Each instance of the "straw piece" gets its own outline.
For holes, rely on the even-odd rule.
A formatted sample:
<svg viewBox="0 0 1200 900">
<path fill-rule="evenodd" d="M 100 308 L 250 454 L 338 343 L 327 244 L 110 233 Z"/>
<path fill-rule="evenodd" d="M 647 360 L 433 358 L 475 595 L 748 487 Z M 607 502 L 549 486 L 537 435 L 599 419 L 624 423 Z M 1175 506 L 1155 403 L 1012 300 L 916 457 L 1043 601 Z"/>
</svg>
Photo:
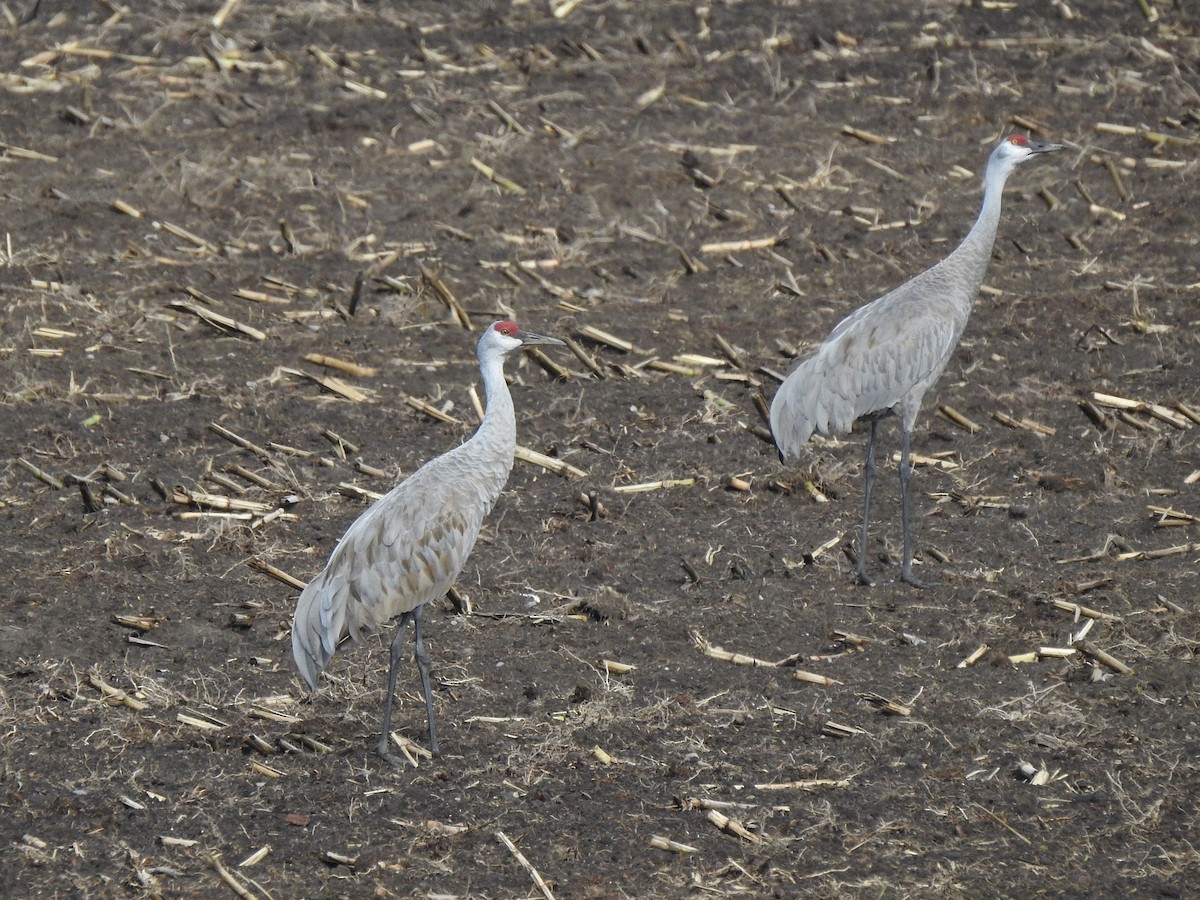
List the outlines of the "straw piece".
<svg viewBox="0 0 1200 900">
<path fill-rule="evenodd" d="M 972 434 L 980 430 L 982 426 L 972 421 L 956 409 L 948 405 L 944 404 L 938 407 L 938 411 L 947 419 L 955 425 Z"/>
<path fill-rule="evenodd" d="M 851 786 L 851 779 L 809 779 L 784 782 L 777 782 L 754 784 L 755 790 L 768 790 L 772 791 L 793 790 L 811 791 L 817 788 L 829 787 L 842 788 Z"/>
<path fill-rule="evenodd" d="M 709 809 L 707 816 L 708 820 L 720 830 L 741 838 L 751 843 L 761 842 L 761 836 L 748 830 L 741 822 L 726 815 L 715 809 Z"/>
<path fill-rule="evenodd" d="M 522 461 L 539 466 L 558 475 L 584 478 L 588 473 L 559 459 L 554 458 L 519 445 L 514 450 L 514 457 Z"/>
<path fill-rule="evenodd" d="M 220 10 L 212 17 L 211 22 L 212 26 L 217 29 L 223 28 L 227 20 L 242 0 L 226 0 Z"/>
<path fill-rule="evenodd" d="M 403 398 L 405 403 L 428 416 L 444 423 L 457 425 L 461 424 L 460 420 L 450 414 L 446 413 L 424 400 L 408 395 Z"/>
<path fill-rule="evenodd" d="M 701 245 L 700 252 L 707 254 L 722 254 L 768 248 L 775 246 L 781 242 L 780 235 L 762 238 L 723 242 L 714 242 Z"/>
<path fill-rule="evenodd" d="M 956 664 L 956 668 L 964 668 L 972 666 L 986 653 L 989 648 L 989 644 L 983 643 L 970 654 Z"/>
<path fill-rule="evenodd" d="M 134 711 L 140 711 L 147 708 L 147 704 L 131 696 L 125 691 L 108 684 L 98 674 L 92 673 L 88 676 L 89 683 L 103 694 L 106 701 L 113 705 L 122 705 Z"/>
<path fill-rule="evenodd" d="M 690 486 L 695 484 L 696 478 L 684 478 L 682 479 L 668 479 L 629 485 L 621 485 L 613 487 L 614 492 L 625 494 L 636 493 L 642 493 L 674 487 Z"/>
<path fill-rule="evenodd" d="M 538 871 L 528 860 L 524 855 L 502 831 L 496 831 L 495 836 L 509 851 L 530 876 L 534 883 L 542 893 L 546 900 L 554 900 L 554 895 Z"/>
<path fill-rule="evenodd" d="M 885 145 L 895 143 L 898 139 L 894 137 L 889 137 L 878 135 L 873 133 L 847 124 L 842 127 L 842 133 L 848 136 L 853 137 L 865 143 L 880 145 Z"/>
<path fill-rule="evenodd" d="M 277 371 L 313 382 L 328 392 L 338 395 L 349 401 L 359 403 L 368 401 L 374 396 L 374 392 L 358 388 L 334 376 L 324 376 L 288 367 L 280 366 Z"/>
<path fill-rule="evenodd" d="M 306 583 L 292 576 L 269 563 L 264 560 L 257 558 L 250 558 L 246 563 L 251 567 L 259 570 L 281 582 L 289 586 L 298 590 L 302 590 L 306 587 Z"/>
<path fill-rule="evenodd" d="M 495 169 L 474 157 L 469 160 L 471 166 L 488 180 L 496 184 L 504 190 L 515 195 L 522 195 L 526 193 L 526 189 L 513 181 L 497 173 Z"/>
<path fill-rule="evenodd" d="M 467 313 L 453 293 L 439 276 L 423 264 L 418 261 L 418 267 L 423 279 L 440 299 L 447 305 L 463 329 L 468 330 L 473 330 L 473 326 Z"/>
<path fill-rule="evenodd" d="M 650 841 L 650 845 L 654 848 L 683 854 L 698 853 L 698 848 L 678 842 L 661 835 L 653 835 Z"/>
<path fill-rule="evenodd" d="M 577 330 L 580 336 L 599 344 L 603 344 L 625 353 L 631 352 L 636 348 L 632 342 L 618 337 L 604 330 L 588 325 Z"/>
<path fill-rule="evenodd" d="M 48 473 L 22 457 L 16 457 L 16 463 L 34 476 L 34 477 L 55 489 L 61 490 L 64 486 L 64 482 L 56 477 Z"/>
<path fill-rule="evenodd" d="M 175 300 L 168 302 L 168 306 L 194 315 L 209 325 L 221 330 L 238 332 L 258 341 L 264 341 L 268 335 L 264 332 L 251 326 L 187 300 Z"/>
<path fill-rule="evenodd" d="M 1078 649 L 1088 656 L 1120 674 L 1129 675 L 1133 673 L 1133 669 L 1118 659 L 1091 642 L 1086 640 L 1077 642 Z"/>
<path fill-rule="evenodd" d="M 240 898 L 244 900 L 256 900 L 255 895 L 235 878 L 224 866 L 216 854 L 210 854 L 204 857 L 206 863 L 210 866 L 222 881 Z"/>
</svg>

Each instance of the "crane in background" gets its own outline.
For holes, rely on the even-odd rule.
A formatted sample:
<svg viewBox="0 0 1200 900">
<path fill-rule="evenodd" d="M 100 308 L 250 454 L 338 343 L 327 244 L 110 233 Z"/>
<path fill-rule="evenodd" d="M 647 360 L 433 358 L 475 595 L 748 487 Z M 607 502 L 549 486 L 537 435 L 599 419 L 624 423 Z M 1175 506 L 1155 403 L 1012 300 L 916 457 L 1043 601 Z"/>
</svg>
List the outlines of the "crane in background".
<svg viewBox="0 0 1200 900">
<path fill-rule="evenodd" d="M 913 574 L 910 518 L 911 434 L 924 396 L 942 373 L 959 340 L 986 274 L 998 228 L 1004 184 L 1017 166 L 1044 153 L 1063 149 L 1062 145 L 1034 141 L 1015 134 L 1004 138 L 990 155 L 984 177 L 984 198 L 977 220 L 960 245 L 943 260 L 897 288 L 859 308 L 840 322 L 818 348 L 788 375 L 774 397 L 770 410 L 771 429 L 782 461 L 793 460 L 814 432 L 829 435 L 848 432 L 857 420 L 867 420 L 870 426 L 866 455 L 861 533 L 856 568 L 859 581 L 870 585 L 865 569 L 871 497 L 876 473 L 875 451 L 879 421 L 892 413 L 899 417 L 901 433 L 900 483 L 903 544 L 901 580 L 916 586 L 923 586 Z"/>
</svg>

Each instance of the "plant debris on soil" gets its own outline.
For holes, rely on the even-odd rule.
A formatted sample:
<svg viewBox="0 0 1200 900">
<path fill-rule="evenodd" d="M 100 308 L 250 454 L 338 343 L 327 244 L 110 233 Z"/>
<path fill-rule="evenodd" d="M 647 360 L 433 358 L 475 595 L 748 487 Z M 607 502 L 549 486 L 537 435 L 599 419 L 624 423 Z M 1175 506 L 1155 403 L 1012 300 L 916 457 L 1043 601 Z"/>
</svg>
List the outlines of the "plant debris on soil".
<svg viewBox="0 0 1200 900">
<path fill-rule="evenodd" d="M 1200 390 L 1196 377 L 1200 24 L 1192 7 L 1163 0 L 694 2 L 614 0 L 346 2 L 0 2 L 0 394 L 2 557 L 8 580 L 0 620 L 0 826 L 8 851 L 0 895 L 33 896 L 447 897 L 920 896 L 1187 896 L 1200 880 L 1197 562 L 1200 558 Z M 472 432 L 479 417 L 475 341 L 500 317 L 570 342 L 509 363 L 522 454 L 454 594 L 426 613 L 442 755 L 430 758 L 415 666 L 404 667 L 393 726 L 409 766 L 395 769 L 375 755 L 391 633 L 342 650 L 311 697 L 291 663 L 290 620 L 298 592 L 371 499 Z M 899 582 L 898 427 L 887 421 L 868 557 L 875 587 L 854 583 L 864 434 L 812 440 L 799 465 L 781 466 L 761 412 L 790 366 L 850 311 L 946 256 L 975 221 L 987 153 L 1010 131 L 1068 145 L 1013 175 L 986 284 L 946 373 L 928 395 L 914 438 L 917 590 Z"/>
</svg>

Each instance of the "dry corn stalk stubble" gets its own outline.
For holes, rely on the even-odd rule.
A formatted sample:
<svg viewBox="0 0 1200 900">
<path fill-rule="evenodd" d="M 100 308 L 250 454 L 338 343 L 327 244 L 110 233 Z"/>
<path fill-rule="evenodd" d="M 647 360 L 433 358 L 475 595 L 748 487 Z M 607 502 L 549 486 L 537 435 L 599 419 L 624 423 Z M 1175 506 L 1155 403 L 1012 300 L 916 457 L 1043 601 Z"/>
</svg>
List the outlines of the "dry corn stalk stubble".
<svg viewBox="0 0 1200 900">
<path fill-rule="evenodd" d="M 378 4 L 262 5 L 229 0 L 189 14 L 154 2 L 76 11 L 70 4 L 2 6 L 6 220 L 0 239 L 6 310 L 0 344 L 0 430 L 11 439 L 0 487 L 12 581 L 0 627 L 0 771 L 7 753 L 15 852 L 0 879 L 4 894 L 147 892 L 267 897 L 408 890 L 443 894 L 862 893 L 883 879 L 898 892 L 987 896 L 1082 884 L 1186 895 L 1197 862 L 1180 799 L 1198 790 L 1182 744 L 1191 696 L 1176 674 L 1192 655 L 1197 463 L 1188 455 L 1200 402 L 1184 375 L 1192 351 L 1194 119 L 1187 110 L 1187 11 L 1164 3 L 1052 3 L 1037 18 L 1006 2 L 954 7 L 931 24 L 927 11 L 896 4 L 872 31 L 866 4 L 799 4 L 782 20 L 766 5 L 561 3 L 407 10 L 402 24 Z M 861 469 L 853 441 L 820 443 L 799 469 L 779 468 L 754 400 L 856 303 L 940 257 L 973 215 L 979 149 L 1011 129 L 1073 144 L 1071 161 L 1011 191 L 985 292 L 929 408 L 921 448 L 922 570 L 940 581 L 935 595 L 854 589 L 843 552 Z M 354 752 L 374 728 L 387 647 L 374 643 L 333 671 L 317 702 L 305 702 L 286 659 L 286 609 L 343 527 L 413 462 L 458 442 L 471 429 L 469 328 L 507 314 L 571 344 L 510 371 L 531 462 L 520 462 L 452 602 L 431 613 L 436 706 L 448 725 L 444 758 L 422 756 L 414 682 L 402 682 L 394 737 L 410 768 L 381 775 Z M 600 617 L 574 607 L 604 587 L 618 592 L 626 612 Z M 899 535 L 885 528 L 870 551 L 886 567 Z M 875 501 L 894 511 L 895 477 L 889 470 Z"/>
</svg>

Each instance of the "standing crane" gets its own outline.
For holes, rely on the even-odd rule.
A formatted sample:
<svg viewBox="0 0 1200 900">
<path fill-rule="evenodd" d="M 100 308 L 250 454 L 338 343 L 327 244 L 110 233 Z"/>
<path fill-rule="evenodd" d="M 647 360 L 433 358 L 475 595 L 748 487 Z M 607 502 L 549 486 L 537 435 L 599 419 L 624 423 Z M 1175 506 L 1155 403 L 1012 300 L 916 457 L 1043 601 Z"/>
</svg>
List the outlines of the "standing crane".
<svg viewBox="0 0 1200 900">
<path fill-rule="evenodd" d="M 889 414 L 898 415 L 901 429 L 901 458 L 899 468 L 903 538 L 902 581 L 920 588 L 921 582 L 913 575 L 910 524 L 911 435 L 923 397 L 940 376 L 960 338 L 984 278 L 997 232 L 1004 183 L 1018 165 L 1040 154 L 1063 149 L 1062 145 L 1038 142 L 1010 134 L 991 153 L 986 167 L 982 208 L 968 235 L 949 256 L 899 287 L 854 311 L 836 326 L 822 344 L 787 376 L 773 399 L 769 413 L 772 431 L 782 462 L 795 457 L 814 432 L 828 435 L 847 432 L 860 418 L 871 423 L 865 462 L 861 536 L 856 568 L 859 582 L 870 585 L 865 568 L 871 496 L 876 473 L 875 456 L 878 422 Z"/>
<path fill-rule="evenodd" d="M 345 639 L 360 640 L 399 617 L 390 649 L 390 668 L 378 753 L 392 764 L 400 762 L 389 750 L 391 719 L 403 635 L 408 622 L 413 624 L 416 660 L 426 709 L 431 753 L 438 753 L 428 654 L 422 639 L 422 614 L 426 604 L 448 592 L 468 559 L 486 517 L 507 482 L 514 460 L 516 428 L 513 404 L 503 372 L 504 359 L 523 346 L 535 344 L 562 345 L 560 340 L 522 330 L 512 321 L 499 321 L 488 327 L 477 344 L 477 356 L 485 389 L 486 413 L 476 433 L 463 444 L 425 464 L 370 507 L 348 528 L 323 570 L 306 586 L 298 601 L 292 628 L 293 657 L 304 681 L 315 692 L 319 676 Z"/>
</svg>

